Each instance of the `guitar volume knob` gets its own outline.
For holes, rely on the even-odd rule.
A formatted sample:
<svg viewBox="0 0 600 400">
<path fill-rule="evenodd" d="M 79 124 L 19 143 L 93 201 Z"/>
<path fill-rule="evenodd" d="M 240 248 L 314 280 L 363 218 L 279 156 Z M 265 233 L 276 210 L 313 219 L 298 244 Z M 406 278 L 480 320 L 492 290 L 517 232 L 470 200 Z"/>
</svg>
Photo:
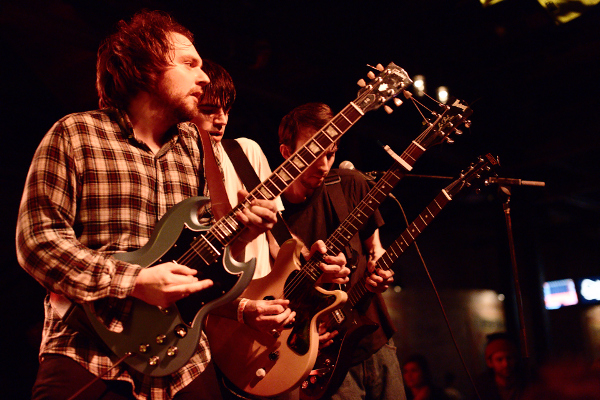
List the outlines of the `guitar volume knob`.
<svg viewBox="0 0 600 400">
<path fill-rule="evenodd" d="M 162 344 L 164 343 L 166 339 L 166 335 L 162 334 L 158 335 L 157 335 L 156 339 L 156 343 L 158 344 Z"/>
<path fill-rule="evenodd" d="M 172 357 L 176 356 L 178 352 L 178 348 L 175 346 L 170 346 L 167 350 L 167 355 L 171 357 Z"/>
<path fill-rule="evenodd" d="M 175 334 L 180 338 L 184 338 L 187 334 L 187 328 L 185 325 L 181 324 L 180 324 L 175 327 Z"/>
</svg>

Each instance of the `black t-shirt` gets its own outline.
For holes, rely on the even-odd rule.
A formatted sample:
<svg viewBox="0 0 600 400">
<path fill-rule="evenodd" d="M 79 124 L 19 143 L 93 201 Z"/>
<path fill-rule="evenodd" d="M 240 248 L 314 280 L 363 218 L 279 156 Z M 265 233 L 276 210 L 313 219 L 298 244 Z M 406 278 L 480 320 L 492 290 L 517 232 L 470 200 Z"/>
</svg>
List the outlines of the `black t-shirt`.
<svg viewBox="0 0 600 400">
<path fill-rule="evenodd" d="M 288 202 L 283 198 L 285 209 L 283 216 L 291 231 L 301 239 L 308 248 L 319 239 L 325 242 L 340 224 L 332 199 L 331 190 L 324 185 L 319 188 L 304 203 L 296 204 Z M 378 294 L 373 299 L 365 315 L 380 325 L 377 331 L 363 339 L 356 350 L 353 358 L 355 363 L 362 361 L 381 348 L 394 333 L 395 329 L 387 311 L 382 295 Z M 335 178 L 329 181 L 340 181 L 331 185 L 340 185 L 349 213 L 360 203 L 370 189 L 369 185 L 359 173 L 355 171 L 342 169 L 332 169 L 329 174 Z M 366 270 L 368 250 L 363 246 L 359 246 L 356 250 L 356 263 L 352 267 L 350 283 L 352 285 L 364 276 Z M 359 232 L 361 243 L 372 235 L 377 228 L 383 225 L 383 220 L 377 209 Z M 345 256 L 349 260 L 349 253 Z M 334 177 L 339 175 L 339 180 Z"/>
</svg>

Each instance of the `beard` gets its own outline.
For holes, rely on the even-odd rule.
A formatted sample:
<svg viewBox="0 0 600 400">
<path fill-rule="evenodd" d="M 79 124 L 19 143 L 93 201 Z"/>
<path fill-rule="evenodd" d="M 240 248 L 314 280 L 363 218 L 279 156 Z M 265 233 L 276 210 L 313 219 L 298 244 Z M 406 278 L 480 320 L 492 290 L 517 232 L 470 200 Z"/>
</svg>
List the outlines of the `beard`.
<svg viewBox="0 0 600 400">
<path fill-rule="evenodd" d="M 173 93 L 165 84 L 158 84 L 155 93 L 158 106 L 162 109 L 165 116 L 174 120 L 175 123 L 186 122 L 191 120 L 196 117 L 199 112 L 195 101 L 189 102 L 190 93 L 188 93 L 184 96 Z"/>
</svg>

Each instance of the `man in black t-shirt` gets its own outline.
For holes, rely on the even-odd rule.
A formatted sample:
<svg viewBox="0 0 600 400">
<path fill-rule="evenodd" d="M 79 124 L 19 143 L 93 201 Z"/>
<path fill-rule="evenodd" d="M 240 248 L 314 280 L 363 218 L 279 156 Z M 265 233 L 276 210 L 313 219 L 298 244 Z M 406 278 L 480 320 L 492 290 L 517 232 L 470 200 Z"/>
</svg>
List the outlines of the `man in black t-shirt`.
<svg viewBox="0 0 600 400">
<path fill-rule="evenodd" d="M 358 233 L 359 240 L 351 239 L 346 252 L 347 263 L 351 268 L 350 286 L 365 277 L 366 288 L 375 294 L 355 308 L 379 325 L 376 331 L 362 339 L 352 350 L 350 368 L 337 392 L 330 397 L 333 399 L 355 398 L 384 399 L 405 399 L 399 364 L 391 338 L 395 330 L 381 294 L 393 280 L 391 272 L 382 270 L 374 273 L 375 260 L 384 253 L 379 237 L 379 227 L 384 223 L 377 210 Z M 306 244 L 311 244 L 319 240 L 326 241 L 347 215 L 358 205 L 369 190 L 367 182 L 356 171 L 331 169 L 338 149 L 334 143 L 282 194 L 285 210 L 283 215 L 292 233 Z M 328 105 L 320 103 L 309 103 L 296 108 L 283 118 L 279 128 L 280 151 L 283 157 L 287 159 L 334 117 Z M 326 332 L 319 337 L 323 346 L 330 345 L 337 332 Z"/>
</svg>

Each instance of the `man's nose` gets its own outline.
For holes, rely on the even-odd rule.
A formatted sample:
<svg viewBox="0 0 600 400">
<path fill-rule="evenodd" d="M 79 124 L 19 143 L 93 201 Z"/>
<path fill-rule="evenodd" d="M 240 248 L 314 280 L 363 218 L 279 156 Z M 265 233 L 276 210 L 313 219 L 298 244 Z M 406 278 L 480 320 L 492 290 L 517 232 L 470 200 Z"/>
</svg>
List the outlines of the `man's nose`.
<svg viewBox="0 0 600 400">
<path fill-rule="evenodd" d="M 315 161 L 315 165 L 320 169 L 322 170 L 326 170 L 329 168 L 328 161 L 326 155 L 322 155 Z"/>
<path fill-rule="evenodd" d="M 221 110 L 214 114 L 213 120 L 215 124 L 227 124 L 227 119 L 228 121 L 227 115 Z"/>
<path fill-rule="evenodd" d="M 196 68 L 198 68 L 198 72 L 196 78 L 196 84 L 203 87 L 209 83 L 211 81 L 210 80 L 206 73 L 199 67 Z"/>
</svg>

